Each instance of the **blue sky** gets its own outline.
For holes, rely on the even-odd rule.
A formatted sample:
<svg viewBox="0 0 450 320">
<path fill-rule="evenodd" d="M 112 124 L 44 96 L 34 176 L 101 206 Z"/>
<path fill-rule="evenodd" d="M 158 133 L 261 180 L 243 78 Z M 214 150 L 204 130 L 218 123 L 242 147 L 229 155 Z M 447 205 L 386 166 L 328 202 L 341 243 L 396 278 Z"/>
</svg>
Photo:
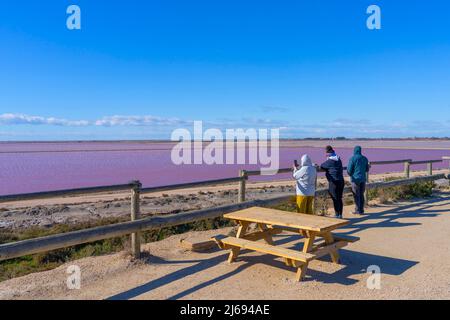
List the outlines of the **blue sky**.
<svg viewBox="0 0 450 320">
<path fill-rule="evenodd" d="M 394 0 L 301 1 L 129 0 L 16 1 L 4 0 L 0 4 L 0 140 L 147 139 L 169 139 L 172 129 L 183 127 L 189 128 L 193 120 L 203 120 L 206 127 L 231 128 L 281 128 L 282 137 L 289 138 L 342 136 L 367 137 L 450 136 L 450 3 L 446 1 Z M 382 30 L 369 30 L 366 26 L 366 8 L 374 3 L 381 8 Z M 66 29 L 66 8 L 74 3 L 81 8 L 82 30 Z"/>
</svg>

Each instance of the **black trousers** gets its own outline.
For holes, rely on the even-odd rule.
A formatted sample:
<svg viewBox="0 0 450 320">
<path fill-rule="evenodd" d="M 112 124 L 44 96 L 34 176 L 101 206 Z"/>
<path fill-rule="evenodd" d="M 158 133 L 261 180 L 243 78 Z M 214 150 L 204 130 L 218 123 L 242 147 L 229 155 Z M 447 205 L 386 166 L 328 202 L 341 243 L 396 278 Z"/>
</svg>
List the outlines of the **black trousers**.
<svg viewBox="0 0 450 320">
<path fill-rule="evenodd" d="M 330 180 L 329 183 L 329 192 L 331 199 L 332 197 L 335 213 L 337 215 L 342 215 L 343 213 L 343 192 L 345 185 L 345 184 L 344 180 L 340 181 L 341 180 L 335 181 Z"/>
<path fill-rule="evenodd" d="M 366 183 L 362 182 L 363 183 L 358 183 L 352 182 L 352 191 L 356 208 L 356 213 L 358 213 L 363 214 L 365 209 L 365 196 L 364 198 Z"/>
</svg>

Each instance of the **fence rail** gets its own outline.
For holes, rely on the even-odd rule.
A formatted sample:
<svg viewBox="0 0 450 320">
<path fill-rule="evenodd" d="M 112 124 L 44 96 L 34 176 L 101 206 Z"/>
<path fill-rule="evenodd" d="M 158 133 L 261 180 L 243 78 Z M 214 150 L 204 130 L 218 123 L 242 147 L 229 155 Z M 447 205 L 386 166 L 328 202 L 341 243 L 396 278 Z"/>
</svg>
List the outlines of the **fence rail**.
<svg viewBox="0 0 450 320">
<path fill-rule="evenodd" d="M 126 222 L 66 233 L 0 245 L 0 261 L 19 257 L 68 247 L 81 244 L 132 234 L 138 234 L 143 231 L 157 230 L 163 228 L 209 219 L 217 218 L 229 212 L 255 206 L 262 206 L 274 204 L 284 201 L 292 197 L 288 195 L 261 200 L 256 200 L 235 204 L 199 210 L 185 213 L 162 216 L 152 217 Z M 417 177 L 408 179 L 397 180 L 388 182 L 381 182 L 371 183 L 367 185 L 368 189 L 392 187 L 420 182 L 431 181 L 447 178 L 443 173 L 438 175 Z M 321 189 L 317 191 L 317 196 L 327 196 L 328 189 Z M 135 250 L 139 251 L 138 258 L 140 253 L 140 244 L 131 247 L 136 257 Z M 344 192 L 351 192 L 350 188 L 346 188 Z"/>
<path fill-rule="evenodd" d="M 415 161 L 411 161 L 410 164 L 413 165 L 425 164 L 434 163 L 439 163 L 443 162 L 443 159 L 438 159 L 440 160 L 431 160 Z"/>
<path fill-rule="evenodd" d="M 410 159 L 405 159 L 403 160 L 396 160 L 378 161 L 371 161 L 370 164 L 373 165 L 380 165 L 397 164 L 409 162 L 411 162 L 414 160 Z"/>
<path fill-rule="evenodd" d="M 0 196 L 0 202 L 22 201 L 26 200 L 41 199 L 50 198 L 60 196 L 69 196 L 82 194 L 99 193 L 104 192 L 121 191 L 128 190 L 134 186 L 134 181 L 127 184 L 107 186 L 102 186 L 83 188 L 52 191 L 22 194 Z"/>
<path fill-rule="evenodd" d="M 49 251 L 100 240 L 127 235 L 131 235 L 131 247 L 132 253 L 136 258 L 140 257 L 140 232 L 144 231 L 153 230 L 219 217 L 226 213 L 254 206 L 261 206 L 273 204 L 289 199 L 291 195 L 282 196 L 261 200 L 245 201 L 245 193 L 246 181 L 250 175 L 260 175 L 261 171 L 250 171 L 240 170 L 239 177 L 204 181 L 167 186 L 148 188 L 142 188 L 140 181 L 132 181 L 127 184 L 55 191 L 5 196 L 0 196 L 0 202 L 46 198 L 50 197 L 127 190 L 131 190 L 131 221 L 72 232 L 0 245 L 0 261 L 20 257 L 26 255 Z M 156 192 L 160 191 L 182 189 L 199 186 L 214 185 L 239 182 L 238 203 L 230 205 L 222 206 L 178 214 L 140 219 L 140 193 L 145 192 Z M 450 160 L 450 157 L 443 157 L 443 160 L 412 161 L 411 159 L 401 160 L 371 162 L 371 165 L 380 165 L 398 163 L 405 163 L 405 179 L 396 180 L 387 182 L 375 182 L 367 184 L 367 190 L 378 188 L 386 188 L 420 182 L 437 180 L 450 177 L 443 174 L 432 175 L 432 164 L 446 160 Z M 409 178 L 410 166 L 417 164 L 429 164 L 428 176 Z M 328 189 L 320 189 L 316 191 L 316 196 L 327 196 Z M 279 173 L 291 172 L 291 168 L 279 169 Z M 351 192 L 350 188 L 346 187 L 344 192 Z"/>
</svg>

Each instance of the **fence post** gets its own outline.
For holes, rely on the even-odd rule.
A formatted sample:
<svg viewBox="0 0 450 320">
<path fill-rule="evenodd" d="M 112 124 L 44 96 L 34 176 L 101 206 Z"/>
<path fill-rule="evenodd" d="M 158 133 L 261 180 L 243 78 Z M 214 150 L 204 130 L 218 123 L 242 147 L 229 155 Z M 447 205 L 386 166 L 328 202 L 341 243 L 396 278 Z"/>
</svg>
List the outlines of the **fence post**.
<svg viewBox="0 0 450 320">
<path fill-rule="evenodd" d="M 239 173 L 239 177 L 241 177 L 242 178 L 239 183 L 238 200 L 239 203 L 245 202 L 246 194 L 246 188 L 247 172 L 244 170 L 240 170 Z"/>
<path fill-rule="evenodd" d="M 430 177 L 433 173 L 433 164 L 434 163 L 430 162 L 428 164 L 428 175 L 430 175 Z"/>
<path fill-rule="evenodd" d="M 369 192 L 367 187 L 365 190 L 365 206 L 367 207 L 369 204 Z M 369 181 L 369 172 L 366 172 L 366 182 L 368 185 Z"/>
<path fill-rule="evenodd" d="M 132 186 L 131 193 L 131 221 L 134 221 L 140 219 L 140 192 L 142 185 L 139 181 L 130 182 Z M 141 250 L 140 233 L 131 233 L 131 251 L 132 255 L 135 259 L 139 259 L 141 255 Z"/>
<path fill-rule="evenodd" d="M 410 178 L 410 162 L 405 162 L 404 164 L 404 168 L 405 176 L 406 178 Z"/>
</svg>

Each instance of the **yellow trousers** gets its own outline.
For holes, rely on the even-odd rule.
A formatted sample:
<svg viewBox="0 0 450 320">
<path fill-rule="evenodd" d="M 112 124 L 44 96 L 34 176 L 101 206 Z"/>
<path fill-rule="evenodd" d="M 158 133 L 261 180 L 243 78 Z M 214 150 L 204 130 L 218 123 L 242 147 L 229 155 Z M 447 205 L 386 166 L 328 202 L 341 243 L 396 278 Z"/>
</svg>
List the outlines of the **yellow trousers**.
<svg viewBox="0 0 450 320">
<path fill-rule="evenodd" d="M 314 212 L 313 210 L 314 196 L 299 196 L 297 195 L 296 199 L 297 205 L 297 209 L 298 213 L 311 214 L 315 213 Z"/>
</svg>

